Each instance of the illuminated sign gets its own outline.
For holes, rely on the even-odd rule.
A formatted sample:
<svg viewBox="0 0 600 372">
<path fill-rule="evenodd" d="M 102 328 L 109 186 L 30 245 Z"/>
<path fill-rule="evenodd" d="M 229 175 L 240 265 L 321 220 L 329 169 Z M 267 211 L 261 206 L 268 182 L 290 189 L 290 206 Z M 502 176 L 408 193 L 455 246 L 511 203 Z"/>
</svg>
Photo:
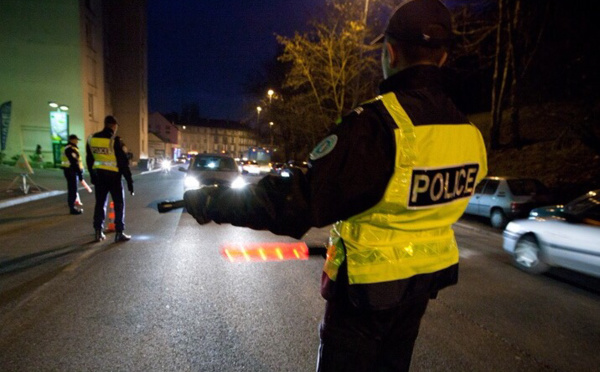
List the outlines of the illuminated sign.
<svg viewBox="0 0 600 372">
<path fill-rule="evenodd" d="M 62 141 L 66 142 L 68 141 L 69 131 L 68 115 L 67 112 L 59 111 L 50 112 L 50 117 L 51 135 L 52 141 L 57 143 Z"/>
</svg>

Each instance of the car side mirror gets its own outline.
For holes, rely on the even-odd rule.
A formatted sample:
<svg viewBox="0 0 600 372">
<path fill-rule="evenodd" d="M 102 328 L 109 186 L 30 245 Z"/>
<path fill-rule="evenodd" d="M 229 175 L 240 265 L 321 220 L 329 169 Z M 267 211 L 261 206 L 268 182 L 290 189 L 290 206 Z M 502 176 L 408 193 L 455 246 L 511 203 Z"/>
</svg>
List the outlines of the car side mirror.
<svg viewBox="0 0 600 372">
<path fill-rule="evenodd" d="M 187 172 L 188 170 L 187 169 L 183 167 L 179 167 L 179 169 L 178 170 L 182 172 Z"/>
</svg>

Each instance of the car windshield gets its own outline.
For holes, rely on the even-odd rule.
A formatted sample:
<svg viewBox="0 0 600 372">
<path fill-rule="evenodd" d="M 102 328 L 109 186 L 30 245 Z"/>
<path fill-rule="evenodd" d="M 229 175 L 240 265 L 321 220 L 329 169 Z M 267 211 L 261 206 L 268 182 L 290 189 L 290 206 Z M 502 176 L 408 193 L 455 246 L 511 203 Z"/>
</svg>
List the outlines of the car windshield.
<svg viewBox="0 0 600 372">
<path fill-rule="evenodd" d="M 512 194 L 516 196 L 521 196 L 537 194 L 546 194 L 548 191 L 546 187 L 538 180 L 534 179 L 508 179 L 507 182 L 509 187 Z"/>
<path fill-rule="evenodd" d="M 565 212 L 569 213 L 573 215 L 578 215 L 585 214 L 594 210 L 597 215 L 600 204 L 600 194 L 596 192 L 589 192 L 589 193 L 572 201 L 565 206 Z"/>
<path fill-rule="evenodd" d="M 235 162 L 232 158 L 221 157 L 211 156 L 201 156 L 197 157 L 192 165 L 192 170 L 201 170 L 224 171 L 233 171 L 237 170 Z"/>
</svg>

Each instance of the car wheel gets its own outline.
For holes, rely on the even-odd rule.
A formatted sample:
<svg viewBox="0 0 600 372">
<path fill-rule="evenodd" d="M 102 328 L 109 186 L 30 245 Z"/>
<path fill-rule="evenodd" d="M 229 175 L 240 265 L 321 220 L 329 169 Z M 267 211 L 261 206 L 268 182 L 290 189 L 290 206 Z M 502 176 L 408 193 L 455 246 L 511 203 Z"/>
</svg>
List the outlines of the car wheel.
<svg viewBox="0 0 600 372">
<path fill-rule="evenodd" d="M 500 209 L 497 208 L 492 210 L 490 217 L 491 224 L 493 227 L 502 229 L 507 225 L 508 221 L 508 219 L 504 212 Z"/>
<path fill-rule="evenodd" d="M 531 235 L 524 235 L 517 243 L 513 255 L 513 262 L 519 269 L 532 274 L 539 274 L 549 270 L 549 266 L 541 260 L 541 249 L 539 243 L 535 237 Z"/>
</svg>

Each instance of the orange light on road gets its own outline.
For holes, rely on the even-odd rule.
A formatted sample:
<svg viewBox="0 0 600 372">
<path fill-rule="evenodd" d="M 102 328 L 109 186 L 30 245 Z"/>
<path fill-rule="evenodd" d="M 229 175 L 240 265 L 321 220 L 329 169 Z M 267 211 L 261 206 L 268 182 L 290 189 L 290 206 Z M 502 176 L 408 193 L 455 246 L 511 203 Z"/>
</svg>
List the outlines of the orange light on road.
<svg viewBox="0 0 600 372">
<path fill-rule="evenodd" d="M 238 244 L 225 245 L 221 249 L 221 256 L 231 262 L 261 262 L 274 261 L 297 260 L 308 260 L 308 248 L 304 242 L 297 242 L 295 243 L 260 243 Z"/>
</svg>

